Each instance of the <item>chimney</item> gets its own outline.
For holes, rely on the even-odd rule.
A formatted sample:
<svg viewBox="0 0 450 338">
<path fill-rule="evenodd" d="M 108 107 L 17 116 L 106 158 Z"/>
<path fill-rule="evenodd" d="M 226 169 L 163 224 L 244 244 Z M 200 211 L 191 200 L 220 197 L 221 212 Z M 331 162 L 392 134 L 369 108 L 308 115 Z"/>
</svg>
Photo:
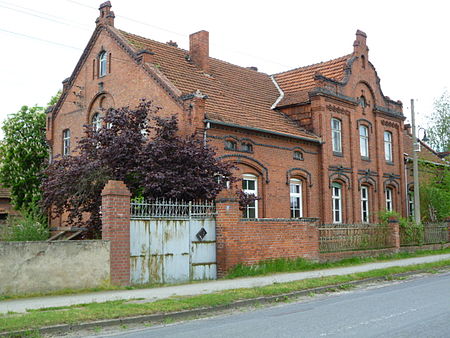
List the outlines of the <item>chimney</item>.
<svg viewBox="0 0 450 338">
<path fill-rule="evenodd" d="M 143 49 L 137 52 L 137 57 L 140 62 L 147 63 L 153 63 L 153 55 L 156 54 L 152 52 L 145 49 Z"/>
<path fill-rule="evenodd" d="M 111 6 L 112 8 L 110 1 L 107 1 L 103 3 L 99 6 L 100 15 L 96 20 L 96 22 L 97 26 L 102 24 L 107 25 L 114 27 L 114 20 L 115 16 L 113 11 L 111 11 Z"/>
<path fill-rule="evenodd" d="M 367 60 L 368 58 L 368 53 L 369 49 L 366 44 L 366 41 L 367 35 L 363 32 L 358 29 L 356 32 L 356 39 L 353 44 L 354 50 L 353 54 L 356 56 L 364 56 Z"/>
<path fill-rule="evenodd" d="M 209 73 L 210 68 L 209 63 L 209 32 L 204 30 L 191 34 L 189 38 L 190 40 L 190 55 L 193 62 L 202 69 L 205 73 Z"/>
</svg>

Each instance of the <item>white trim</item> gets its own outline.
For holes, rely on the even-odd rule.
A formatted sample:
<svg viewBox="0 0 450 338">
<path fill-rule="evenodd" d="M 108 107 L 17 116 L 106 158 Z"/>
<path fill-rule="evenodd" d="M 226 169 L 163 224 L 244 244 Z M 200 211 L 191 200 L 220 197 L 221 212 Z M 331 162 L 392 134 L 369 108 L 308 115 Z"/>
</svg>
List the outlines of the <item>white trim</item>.
<svg viewBox="0 0 450 338">
<path fill-rule="evenodd" d="M 290 198 L 290 202 L 291 218 L 294 218 L 303 217 L 303 209 L 302 202 L 303 204 L 302 193 L 302 181 L 298 179 L 292 178 L 294 179 L 290 179 L 289 186 Z M 298 199 L 299 208 L 293 208 L 292 205 L 292 199 Z M 291 188 L 292 186 L 296 186 L 298 185 L 299 187 L 299 192 L 292 192 Z M 292 210 L 297 211 L 298 209 L 299 214 L 297 217 L 293 217 L 292 212 Z"/>
<path fill-rule="evenodd" d="M 245 188 L 242 189 L 244 193 L 253 194 L 256 196 L 258 196 L 258 180 L 256 175 L 250 174 L 243 174 L 242 177 L 243 181 L 245 180 L 254 182 L 255 189 L 254 190 L 244 189 Z M 258 200 L 255 200 L 254 202 L 255 214 L 255 218 L 258 218 Z M 248 209 L 251 207 L 248 205 L 245 210 L 247 213 L 248 215 Z"/>
<path fill-rule="evenodd" d="M 271 107 L 271 109 L 275 109 L 278 104 L 284 97 L 284 93 L 276 81 L 273 75 L 269 76 L 277 89 L 279 91 L 280 95 L 275 102 Z"/>
</svg>

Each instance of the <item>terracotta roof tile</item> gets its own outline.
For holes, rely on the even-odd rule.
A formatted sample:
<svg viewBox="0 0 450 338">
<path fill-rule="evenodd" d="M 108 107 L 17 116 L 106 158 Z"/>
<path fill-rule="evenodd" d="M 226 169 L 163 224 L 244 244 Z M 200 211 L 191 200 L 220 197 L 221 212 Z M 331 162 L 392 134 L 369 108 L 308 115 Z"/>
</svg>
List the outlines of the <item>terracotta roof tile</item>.
<svg viewBox="0 0 450 338">
<path fill-rule="evenodd" d="M 295 69 L 281 73 L 275 74 L 275 78 L 282 90 L 286 93 L 305 91 L 314 88 L 314 76 L 317 72 L 328 78 L 338 81 L 342 81 L 344 77 L 344 70 L 348 60 L 353 55 L 348 55 L 331 60 Z"/>
<path fill-rule="evenodd" d="M 167 79 L 181 91 L 182 95 L 191 94 L 198 90 L 207 95 L 206 106 L 206 113 L 208 119 L 249 127 L 262 129 L 285 134 L 319 140 L 317 136 L 300 128 L 295 122 L 282 114 L 270 108 L 280 95 L 269 75 L 246 68 L 237 66 L 214 58 L 210 58 L 210 74 L 205 74 L 193 63 L 187 60 L 188 51 L 162 43 L 119 30 L 115 30 L 137 51 L 141 49 L 146 49 L 154 53 L 153 57 L 153 63 L 164 75 Z"/>
</svg>

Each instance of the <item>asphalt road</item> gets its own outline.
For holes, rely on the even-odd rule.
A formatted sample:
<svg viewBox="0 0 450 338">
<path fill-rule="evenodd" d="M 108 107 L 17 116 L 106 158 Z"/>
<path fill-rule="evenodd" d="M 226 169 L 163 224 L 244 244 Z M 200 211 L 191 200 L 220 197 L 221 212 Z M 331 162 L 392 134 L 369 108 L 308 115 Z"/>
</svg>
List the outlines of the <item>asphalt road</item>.
<svg viewBox="0 0 450 338">
<path fill-rule="evenodd" d="M 450 337 L 450 272 L 436 275 L 428 275 L 424 277 L 346 292 L 313 298 L 307 300 L 244 312 L 240 312 L 206 319 L 196 320 L 175 324 L 150 328 L 112 335 L 116 337 L 136 338 L 141 337 L 193 337 L 198 338 L 209 337 L 375 337 Z"/>
</svg>

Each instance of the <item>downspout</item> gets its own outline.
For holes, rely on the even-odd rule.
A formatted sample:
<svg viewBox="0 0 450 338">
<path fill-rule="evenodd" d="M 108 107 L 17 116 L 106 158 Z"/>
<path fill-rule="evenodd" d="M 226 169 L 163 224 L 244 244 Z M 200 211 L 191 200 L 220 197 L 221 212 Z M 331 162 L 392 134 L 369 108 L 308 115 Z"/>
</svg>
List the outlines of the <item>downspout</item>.
<svg viewBox="0 0 450 338">
<path fill-rule="evenodd" d="M 210 122 L 206 122 L 205 125 L 203 136 L 204 146 L 205 148 L 207 144 L 207 130 L 210 129 Z"/>
<path fill-rule="evenodd" d="M 284 97 L 284 93 L 276 81 L 273 75 L 269 76 L 277 89 L 279 91 L 280 95 L 275 102 L 271 107 L 272 110 L 275 109 L 278 104 Z"/>
</svg>

